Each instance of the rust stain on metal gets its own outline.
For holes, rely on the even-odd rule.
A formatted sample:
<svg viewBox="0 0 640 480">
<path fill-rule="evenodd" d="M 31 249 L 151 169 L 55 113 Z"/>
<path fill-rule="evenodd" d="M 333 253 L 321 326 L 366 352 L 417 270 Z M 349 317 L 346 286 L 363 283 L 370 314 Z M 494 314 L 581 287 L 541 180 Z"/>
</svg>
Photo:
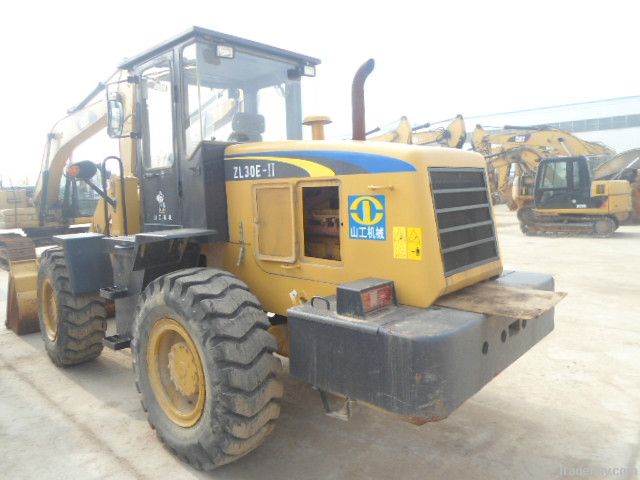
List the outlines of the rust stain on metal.
<svg viewBox="0 0 640 480">
<path fill-rule="evenodd" d="M 449 414 L 449 412 L 445 404 L 442 400 L 439 399 L 434 401 L 432 405 L 437 413 L 427 417 L 415 416 L 400 416 L 400 419 L 406 422 L 410 423 L 414 425 L 421 426 L 427 423 L 431 423 L 443 420 L 447 418 Z"/>
<path fill-rule="evenodd" d="M 425 424 L 430 422 L 430 420 L 426 418 L 420 417 L 402 417 L 402 419 L 408 423 L 418 426 L 421 426 Z"/>
</svg>

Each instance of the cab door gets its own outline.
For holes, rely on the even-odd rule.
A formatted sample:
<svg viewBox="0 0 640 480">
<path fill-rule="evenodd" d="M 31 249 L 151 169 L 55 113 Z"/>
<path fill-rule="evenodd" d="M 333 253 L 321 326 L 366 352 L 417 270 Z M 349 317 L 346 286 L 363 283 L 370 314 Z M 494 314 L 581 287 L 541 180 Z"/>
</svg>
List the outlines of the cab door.
<svg viewBox="0 0 640 480">
<path fill-rule="evenodd" d="M 139 115 L 141 138 L 138 143 L 139 156 L 142 160 L 138 165 L 143 207 L 144 230 L 149 231 L 173 228 L 181 225 L 181 200 L 178 152 L 176 141 L 176 92 L 173 53 L 168 53 L 141 65 L 136 71 L 139 80 Z"/>
<path fill-rule="evenodd" d="M 535 200 L 535 207 L 538 209 L 559 209 L 574 208 L 571 201 L 573 193 L 569 187 L 570 185 L 571 172 L 570 170 L 571 162 L 563 158 L 543 161 L 539 166 L 536 179 Z"/>
<path fill-rule="evenodd" d="M 570 173 L 570 184 L 571 196 L 570 200 L 573 208 L 579 209 L 597 207 L 600 205 L 594 205 L 591 196 L 591 184 L 589 168 L 585 157 L 579 157 L 572 160 L 569 171 Z"/>
</svg>

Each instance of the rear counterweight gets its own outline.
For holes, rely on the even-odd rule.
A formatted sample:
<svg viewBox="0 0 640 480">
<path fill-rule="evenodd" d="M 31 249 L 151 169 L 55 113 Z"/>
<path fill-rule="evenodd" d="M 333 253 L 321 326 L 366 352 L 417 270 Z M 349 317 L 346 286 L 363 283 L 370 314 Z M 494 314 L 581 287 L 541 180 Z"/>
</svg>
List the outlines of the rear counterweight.
<svg viewBox="0 0 640 480">
<path fill-rule="evenodd" d="M 325 390 L 363 401 L 401 415 L 434 421 L 443 419 L 554 329 L 554 313 L 552 309 L 532 320 L 492 316 L 443 307 L 420 309 L 406 306 L 390 307 L 363 320 L 337 315 L 334 301 L 330 300 L 330 310 L 316 302 L 316 308 L 308 304 L 289 309 L 289 324 L 291 340 L 291 354 L 290 371 L 292 375 Z M 549 275 L 511 273 L 494 282 L 506 286 L 553 290 L 553 280 Z"/>
</svg>

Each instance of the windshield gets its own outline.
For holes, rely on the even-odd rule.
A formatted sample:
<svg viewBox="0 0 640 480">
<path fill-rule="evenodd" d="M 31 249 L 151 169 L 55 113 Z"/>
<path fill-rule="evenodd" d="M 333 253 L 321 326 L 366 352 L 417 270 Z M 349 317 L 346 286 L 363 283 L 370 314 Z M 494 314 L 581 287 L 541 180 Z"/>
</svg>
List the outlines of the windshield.
<svg viewBox="0 0 640 480">
<path fill-rule="evenodd" d="M 610 157 L 606 155 L 595 155 L 593 156 L 587 156 L 587 163 L 589 170 L 591 178 L 597 178 L 596 172 L 598 168 L 610 160 Z"/>
<path fill-rule="evenodd" d="M 94 215 L 100 196 L 85 182 L 75 180 L 63 174 L 61 178 L 57 205 L 51 205 L 55 208 L 62 208 L 64 218 L 91 217 Z M 92 181 L 97 185 L 101 185 L 101 175 L 99 169 Z"/>
<path fill-rule="evenodd" d="M 184 47 L 182 57 L 182 73 L 186 98 L 185 127 L 185 140 L 187 157 L 191 155 L 199 143 L 204 140 L 230 141 L 234 142 L 293 139 L 301 139 L 300 77 L 289 73 L 298 66 L 291 62 L 266 57 L 236 49 L 233 58 L 221 58 L 216 55 L 216 46 L 199 42 Z"/>
</svg>

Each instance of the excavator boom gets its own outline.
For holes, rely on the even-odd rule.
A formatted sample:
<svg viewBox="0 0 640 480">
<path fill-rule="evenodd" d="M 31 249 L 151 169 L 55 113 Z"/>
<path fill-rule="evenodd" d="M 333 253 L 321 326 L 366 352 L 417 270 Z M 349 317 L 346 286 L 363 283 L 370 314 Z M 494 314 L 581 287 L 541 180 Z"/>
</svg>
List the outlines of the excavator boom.
<svg viewBox="0 0 640 480">
<path fill-rule="evenodd" d="M 366 140 L 373 141 L 378 141 L 396 143 L 402 143 L 418 145 L 447 147 L 461 149 L 466 140 L 466 132 L 464 120 L 462 115 L 458 115 L 445 127 L 437 127 L 430 130 L 421 130 L 433 125 L 428 123 L 416 127 L 412 127 L 406 116 L 401 117 L 397 127 L 393 130 L 389 131 L 373 136 L 369 136 Z"/>
<path fill-rule="evenodd" d="M 418 145 L 431 145 L 442 146 L 461 149 L 466 141 L 466 129 L 464 120 L 462 115 L 457 115 L 446 128 L 441 128 L 427 132 L 415 131 L 412 136 L 412 143 Z"/>
</svg>

